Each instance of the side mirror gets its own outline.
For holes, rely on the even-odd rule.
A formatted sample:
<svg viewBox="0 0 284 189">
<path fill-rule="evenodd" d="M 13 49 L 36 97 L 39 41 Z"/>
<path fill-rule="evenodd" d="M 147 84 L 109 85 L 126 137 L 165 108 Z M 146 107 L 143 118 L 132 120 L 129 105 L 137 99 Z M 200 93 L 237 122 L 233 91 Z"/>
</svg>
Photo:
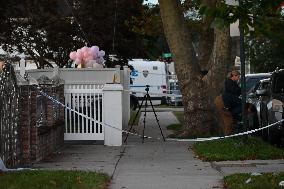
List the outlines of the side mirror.
<svg viewBox="0 0 284 189">
<path fill-rule="evenodd" d="M 259 96 L 268 96 L 268 90 L 266 89 L 258 89 L 260 90 L 256 90 L 256 95 Z"/>
</svg>

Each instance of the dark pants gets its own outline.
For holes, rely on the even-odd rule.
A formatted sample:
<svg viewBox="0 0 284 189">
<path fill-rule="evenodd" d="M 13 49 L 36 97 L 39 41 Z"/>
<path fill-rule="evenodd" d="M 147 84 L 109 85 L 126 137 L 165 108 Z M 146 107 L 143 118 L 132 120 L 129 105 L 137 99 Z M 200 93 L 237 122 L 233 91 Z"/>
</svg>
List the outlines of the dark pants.
<svg viewBox="0 0 284 189">
<path fill-rule="evenodd" d="M 237 104 L 236 106 L 231 109 L 230 108 L 230 112 L 232 113 L 233 118 L 239 121 L 241 121 L 242 106 L 242 104 Z"/>
<path fill-rule="evenodd" d="M 242 104 L 242 100 L 236 96 L 231 94 L 226 93 L 222 95 L 225 107 L 229 109 L 230 113 L 231 112 L 234 119 L 241 121 Z"/>
</svg>

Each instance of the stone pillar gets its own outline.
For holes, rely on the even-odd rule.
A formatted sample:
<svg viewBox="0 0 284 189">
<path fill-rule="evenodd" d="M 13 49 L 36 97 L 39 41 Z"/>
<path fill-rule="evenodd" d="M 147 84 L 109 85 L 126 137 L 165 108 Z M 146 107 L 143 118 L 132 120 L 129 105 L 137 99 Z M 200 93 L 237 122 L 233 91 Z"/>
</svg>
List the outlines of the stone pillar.
<svg viewBox="0 0 284 189">
<path fill-rule="evenodd" d="M 129 119 L 130 119 L 130 72 L 128 66 L 124 66 L 123 68 L 122 77 L 123 93 L 123 102 L 123 127 L 126 128 L 127 128 Z"/>
<path fill-rule="evenodd" d="M 31 105 L 30 92 L 31 94 L 30 87 L 27 85 L 20 85 L 19 87 L 20 91 L 19 96 L 19 117 L 18 122 L 20 135 L 22 158 L 22 165 L 29 165 L 31 162 Z"/>
<path fill-rule="evenodd" d="M 108 146 L 121 146 L 122 144 L 122 94 L 123 88 L 121 84 L 105 84 L 104 89 L 103 87 L 104 96 L 103 105 L 103 109 L 104 123 L 107 125 L 104 125 L 104 144 Z"/>
</svg>

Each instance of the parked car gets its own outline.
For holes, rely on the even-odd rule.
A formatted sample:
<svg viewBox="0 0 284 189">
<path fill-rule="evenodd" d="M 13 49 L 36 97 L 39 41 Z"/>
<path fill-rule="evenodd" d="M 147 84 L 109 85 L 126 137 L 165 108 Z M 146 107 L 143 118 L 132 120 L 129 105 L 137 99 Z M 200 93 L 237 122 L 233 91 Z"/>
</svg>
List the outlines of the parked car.
<svg viewBox="0 0 284 189">
<path fill-rule="evenodd" d="M 268 87 L 270 82 L 270 77 L 269 79 L 265 79 L 258 81 L 254 87 L 250 90 L 247 96 L 247 103 L 250 107 L 250 114 L 248 114 L 248 125 L 249 129 L 254 129 L 264 125 L 261 118 L 260 112 L 260 106 L 261 102 L 265 101 L 268 99 L 264 96 L 259 95 L 263 90 L 267 90 Z M 262 136 L 262 132 L 263 132 L 262 130 L 261 134 Z"/>
<path fill-rule="evenodd" d="M 171 97 L 170 95 L 167 99 L 169 105 L 175 105 L 173 106 L 182 105 L 182 95 L 179 87 L 178 80 L 176 79 L 169 79 L 169 94 L 173 95 Z"/>
<path fill-rule="evenodd" d="M 252 74 L 247 74 L 245 75 L 246 81 L 246 92 L 248 93 L 253 89 L 257 82 L 263 79 L 270 78 L 271 74 L 272 73 L 256 73 Z"/>
<path fill-rule="evenodd" d="M 255 112 L 254 116 L 250 117 L 249 121 L 254 123 L 248 125 L 253 125 L 254 128 L 259 127 L 263 127 L 281 120 L 284 118 L 283 108 L 284 102 L 284 70 L 280 70 L 272 73 L 270 79 L 265 79 L 260 81 L 255 87 L 249 95 L 248 101 L 252 106 Z M 263 138 L 274 144 L 279 144 L 283 142 L 284 134 L 284 123 L 282 123 L 272 127 L 270 127 L 262 131 L 261 134 Z"/>
</svg>

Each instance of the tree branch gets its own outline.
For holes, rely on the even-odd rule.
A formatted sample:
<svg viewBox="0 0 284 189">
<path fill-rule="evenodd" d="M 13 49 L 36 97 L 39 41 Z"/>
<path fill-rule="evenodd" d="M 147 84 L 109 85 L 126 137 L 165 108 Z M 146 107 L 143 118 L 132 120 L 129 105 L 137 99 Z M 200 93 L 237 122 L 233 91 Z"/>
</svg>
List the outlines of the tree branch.
<svg viewBox="0 0 284 189">
<path fill-rule="evenodd" d="M 211 24 L 214 18 L 208 15 L 204 17 L 203 18 L 201 25 L 201 36 L 202 40 L 200 41 L 199 50 L 200 48 L 199 57 L 198 56 L 199 60 L 200 67 L 204 70 L 209 70 L 209 60 L 212 52 L 214 41 L 214 31 L 211 27 Z M 216 7 L 216 0 L 202 0 L 202 4 L 203 4 L 212 9 Z"/>
</svg>

